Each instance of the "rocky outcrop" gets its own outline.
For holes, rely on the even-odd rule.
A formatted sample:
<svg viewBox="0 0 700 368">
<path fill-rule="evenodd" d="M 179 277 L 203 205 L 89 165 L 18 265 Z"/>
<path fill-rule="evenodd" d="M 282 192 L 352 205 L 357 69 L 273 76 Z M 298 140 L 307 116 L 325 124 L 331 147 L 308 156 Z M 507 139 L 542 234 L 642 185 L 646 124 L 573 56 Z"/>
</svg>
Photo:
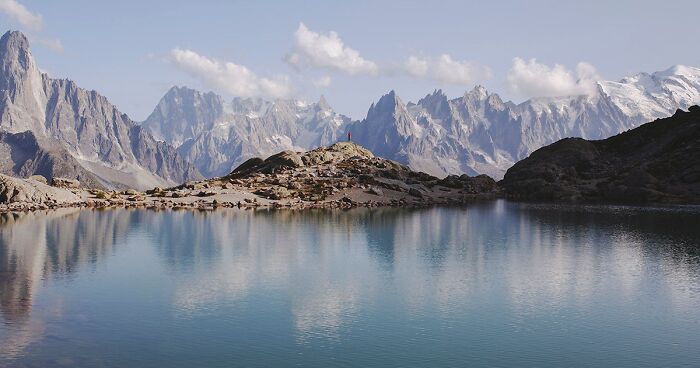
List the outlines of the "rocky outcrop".
<svg viewBox="0 0 700 368">
<path fill-rule="evenodd" d="M 305 205 L 331 206 L 335 203 L 340 206 L 365 205 L 423 205 L 464 203 L 475 199 L 494 197 L 498 191 L 495 181 L 485 176 L 473 178 L 466 175 L 440 179 L 424 173 L 413 171 L 409 168 L 392 161 L 376 157 L 368 150 L 356 144 L 348 142 L 340 142 L 333 145 L 304 152 L 285 151 L 265 159 L 251 159 L 237 168 L 227 177 L 207 182 L 210 187 L 225 186 L 253 193 L 265 199 L 292 203 L 297 201 Z"/>
<path fill-rule="evenodd" d="M 657 120 L 604 140 L 590 141 L 578 138 L 567 138 L 533 152 L 529 157 L 517 163 L 509 169 L 500 184 L 509 198 L 529 200 L 569 201 L 618 203 L 661 203 L 700 204 L 700 107 L 693 106 L 686 112 L 679 110 L 671 117 Z"/>
<path fill-rule="evenodd" d="M 23 179 L 15 178 L 0 174 L 0 203 L 5 204 L 11 203 L 20 204 L 40 205 L 61 203 L 62 204 L 76 204 L 81 202 L 81 197 L 66 189 L 58 188 L 49 186 L 39 181 L 31 179 Z"/>
<path fill-rule="evenodd" d="M 78 166 L 93 175 L 101 185 L 109 187 L 149 187 L 155 185 L 168 185 L 201 178 L 196 169 L 181 158 L 174 148 L 158 142 L 148 133 L 122 113 L 104 97 L 95 92 L 82 89 L 74 81 L 54 79 L 40 72 L 32 55 L 27 38 L 22 33 L 15 31 L 6 33 L 0 40 L 0 130 L 12 133 L 31 132 L 44 148 L 48 145 L 59 154 L 51 156 L 55 166 L 60 166 L 59 159 L 66 156 L 66 166 Z M 60 175 L 79 177 L 89 184 L 88 177 L 77 169 L 72 173 L 65 172 Z"/>
<path fill-rule="evenodd" d="M 70 189 L 79 189 L 81 186 L 80 182 L 77 180 L 72 179 L 56 177 L 52 179 L 51 184 L 54 187 Z"/>
<path fill-rule="evenodd" d="M 252 173 L 274 174 L 285 169 L 291 169 L 303 167 L 312 167 L 320 165 L 328 165 L 337 164 L 348 159 L 371 159 L 375 156 L 363 147 L 347 142 L 339 142 L 328 148 L 323 147 L 309 151 L 303 154 L 292 151 L 284 151 L 271 156 L 264 160 L 257 158 L 250 159 L 235 169 L 230 176 L 243 177 Z"/>
</svg>

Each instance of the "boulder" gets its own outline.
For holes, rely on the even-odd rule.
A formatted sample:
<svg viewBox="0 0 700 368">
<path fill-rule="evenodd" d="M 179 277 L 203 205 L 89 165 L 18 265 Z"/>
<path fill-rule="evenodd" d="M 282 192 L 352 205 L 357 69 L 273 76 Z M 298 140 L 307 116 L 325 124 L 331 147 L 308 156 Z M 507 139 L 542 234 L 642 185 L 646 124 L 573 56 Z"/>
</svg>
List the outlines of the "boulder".
<svg viewBox="0 0 700 368">
<path fill-rule="evenodd" d="M 29 180 L 33 180 L 39 182 L 43 184 L 48 185 L 48 181 L 44 176 L 40 175 L 33 175 L 28 178 Z"/>
<path fill-rule="evenodd" d="M 269 199 L 277 200 L 287 198 L 293 195 L 291 191 L 284 187 L 271 187 L 269 188 L 264 188 L 256 191 L 255 194 L 262 196 Z"/>
<path fill-rule="evenodd" d="M 65 178 L 54 177 L 52 180 L 52 186 L 60 188 L 75 189 L 81 188 L 80 187 L 80 183 L 78 180 Z"/>
<path fill-rule="evenodd" d="M 375 187 L 370 187 L 368 191 L 368 193 L 376 195 L 381 196 L 383 195 L 383 191 L 379 188 Z"/>
<path fill-rule="evenodd" d="M 296 168 L 304 166 L 304 162 L 298 153 L 291 151 L 287 150 L 274 155 L 267 158 L 261 165 L 261 172 L 266 173 L 272 173 L 277 172 L 281 168 Z"/>
<path fill-rule="evenodd" d="M 46 185 L 35 180 L 30 180 L 15 178 L 0 174 L 0 203 L 30 203 L 35 204 L 54 203 L 58 202 L 63 203 L 73 203 L 81 201 L 80 197 L 67 190 Z"/>
<path fill-rule="evenodd" d="M 237 167 L 232 171 L 231 175 L 238 174 L 246 173 L 250 172 L 261 165 L 264 161 L 264 160 L 258 157 L 254 157 L 247 160 Z"/>
</svg>

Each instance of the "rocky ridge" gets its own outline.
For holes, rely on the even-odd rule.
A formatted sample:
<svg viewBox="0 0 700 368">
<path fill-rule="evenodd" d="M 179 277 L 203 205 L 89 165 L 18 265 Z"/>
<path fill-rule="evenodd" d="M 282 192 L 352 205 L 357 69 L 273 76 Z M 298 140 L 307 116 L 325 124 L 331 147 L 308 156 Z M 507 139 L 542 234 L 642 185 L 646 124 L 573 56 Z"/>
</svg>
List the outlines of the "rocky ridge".
<svg viewBox="0 0 700 368">
<path fill-rule="evenodd" d="M 529 157 L 517 163 L 508 170 L 500 184 L 508 198 L 523 200 L 570 202 L 700 204 L 700 107 L 692 105 L 687 112 L 679 110 L 671 117 L 656 120 L 607 139 L 590 141 L 579 138 L 567 138 L 533 152 Z"/>
<path fill-rule="evenodd" d="M 423 173 L 412 171 L 407 167 L 392 161 L 376 157 L 363 147 L 349 142 L 340 142 L 327 147 L 322 147 L 306 152 L 284 151 L 264 159 L 254 157 L 242 164 L 227 176 L 207 180 L 190 182 L 171 188 L 154 188 L 144 193 L 133 190 L 116 191 L 69 189 L 81 198 L 81 202 L 70 204 L 86 207 L 106 207 L 115 206 L 161 208 L 198 208 L 207 209 L 219 207 L 258 208 L 337 208 L 395 206 L 412 207 L 468 203 L 479 199 L 494 198 L 498 193 L 496 182 L 487 176 L 452 176 L 442 179 Z M 0 205 L 0 210 L 20 210 L 29 206 L 31 202 Z"/>
</svg>

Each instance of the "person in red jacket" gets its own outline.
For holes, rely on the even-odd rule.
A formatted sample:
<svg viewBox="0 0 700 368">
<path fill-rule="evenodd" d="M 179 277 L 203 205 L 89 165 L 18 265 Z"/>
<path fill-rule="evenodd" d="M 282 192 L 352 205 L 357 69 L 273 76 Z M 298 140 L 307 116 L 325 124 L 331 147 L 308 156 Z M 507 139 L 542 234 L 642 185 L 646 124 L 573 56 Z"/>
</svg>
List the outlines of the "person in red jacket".
<svg viewBox="0 0 700 368">
<path fill-rule="evenodd" d="M 349 131 L 347 135 L 348 141 L 349 142 L 350 142 L 352 137 L 352 133 L 350 132 Z"/>
</svg>

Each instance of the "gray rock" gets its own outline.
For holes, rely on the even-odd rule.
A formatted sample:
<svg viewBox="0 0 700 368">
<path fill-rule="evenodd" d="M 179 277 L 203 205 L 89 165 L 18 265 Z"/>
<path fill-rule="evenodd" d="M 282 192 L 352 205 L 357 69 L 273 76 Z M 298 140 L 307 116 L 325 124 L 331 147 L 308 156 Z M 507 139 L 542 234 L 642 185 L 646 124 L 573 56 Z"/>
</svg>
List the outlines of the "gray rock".
<svg viewBox="0 0 700 368">
<path fill-rule="evenodd" d="M 78 180 L 65 178 L 53 177 L 51 185 L 55 187 L 62 188 L 75 189 L 80 188 L 80 183 Z"/>
<path fill-rule="evenodd" d="M 377 196 L 381 196 L 383 195 L 383 191 L 379 188 L 375 187 L 370 187 L 368 191 L 370 194 L 379 195 Z"/>
<path fill-rule="evenodd" d="M 81 201 L 80 197 L 65 189 L 57 188 L 49 186 L 34 180 L 29 180 L 14 178 L 0 174 L 0 203 L 27 203 L 32 204 L 59 203 L 76 203 Z"/>
<path fill-rule="evenodd" d="M 48 181 L 44 176 L 40 175 L 33 175 L 29 177 L 28 180 L 32 180 L 36 181 L 45 185 L 48 185 Z"/>
<path fill-rule="evenodd" d="M 57 149 L 64 153 L 52 156 L 53 165 L 75 167 L 73 171 L 60 173 L 69 176 L 88 179 L 84 172 L 90 172 L 101 184 L 113 187 L 123 186 L 143 188 L 159 184 L 173 184 L 201 177 L 195 168 L 180 157 L 174 148 L 166 143 L 156 141 L 150 134 L 119 111 L 103 96 L 94 91 L 87 91 L 79 87 L 72 81 L 64 79 L 52 79 L 46 74 L 41 73 L 33 58 L 27 38 L 20 32 L 15 31 L 6 33 L 0 40 L 0 118 L 0 129 L 12 133 L 32 132 L 41 144 L 52 145 L 48 151 Z M 91 164 L 80 164 L 75 157 L 87 158 Z M 114 167 L 128 167 L 131 173 L 124 173 Z M 37 170 L 33 173 L 39 173 L 48 177 L 54 176 Z M 25 162 L 30 166 L 32 162 L 29 156 Z M 65 163 L 60 161 L 62 157 L 66 158 Z"/>
</svg>

